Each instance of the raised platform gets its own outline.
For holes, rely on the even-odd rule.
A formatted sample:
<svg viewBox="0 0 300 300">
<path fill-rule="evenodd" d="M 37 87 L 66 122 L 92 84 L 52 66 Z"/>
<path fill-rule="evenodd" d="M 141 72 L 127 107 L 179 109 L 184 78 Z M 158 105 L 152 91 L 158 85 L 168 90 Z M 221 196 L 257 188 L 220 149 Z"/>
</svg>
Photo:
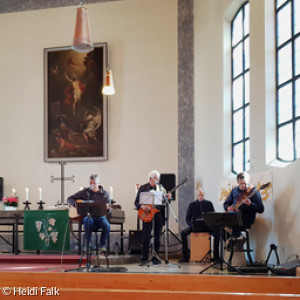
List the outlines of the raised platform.
<svg viewBox="0 0 300 300">
<path fill-rule="evenodd" d="M 78 262 L 81 256 L 79 255 L 67 255 L 43 254 L 39 255 L 35 254 L 28 254 L 16 255 L 4 254 L 0 256 L 0 271 L 1 269 L 1 264 L 34 264 L 32 265 L 41 264 L 62 264 L 66 265 L 70 264 L 74 265 L 78 264 Z M 139 256 L 127 255 L 120 255 L 122 256 L 114 255 L 109 255 L 109 261 L 110 265 L 130 264 L 139 262 L 140 258 Z M 100 254 L 100 262 L 104 264 L 106 259 Z M 82 262 L 84 265 L 86 262 L 86 258 L 84 255 Z M 96 256 L 92 255 L 92 264 L 94 261 Z"/>
<path fill-rule="evenodd" d="M 29 277 L 28 274 L 15 272 L 0 272 L 0 283 L 3 294 L 9 292 L 11 296 L 20 291 L 19 287 L 25 289 L 25 293 L 30 290 L 41 296 L 41 287 L 43 287 L 43 291 L 55 291 L 60 295 L 59 299 L 64 299 L 81 300 L 84 298 L 94 299 L 98 298 L 109 299 L 141 299 L 145 300 L 154 298 L 161 299 L 186 299 L 280 299 L 293 299 L 300 298 L 300 278 L 281 277 L 223 276 L 158 274 L 139 274 L 77 273 L 31 273 Z"/>
</svg>

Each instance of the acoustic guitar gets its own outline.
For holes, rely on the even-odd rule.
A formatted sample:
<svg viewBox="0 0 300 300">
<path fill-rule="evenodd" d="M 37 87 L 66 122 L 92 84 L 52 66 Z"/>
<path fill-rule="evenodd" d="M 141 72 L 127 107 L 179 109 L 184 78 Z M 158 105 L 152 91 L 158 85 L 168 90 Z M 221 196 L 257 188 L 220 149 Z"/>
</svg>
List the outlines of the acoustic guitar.
<svg viewBox="0 0 300 300">
<path fill-rule="evenodd" d="M 73 206 L 69 206 L 69 218 L 73 220 L 79 220 L 83 219 L 84 216 L 79 215 L 77 212 L 77 208 Z M 121 209 L 121 206 L 119 205 L 113 204 L 115 205 L 110 205 L 111 209 Z M 79 199 L 75 201 L 77 202 L 76 203 L 84 202 L 84 200 Z"/>
<path fill-rule="evenodd" d="M 146 205 L 148 208 L 149 206 L 149 211 L 146 211 L 142 209 L 143 208 L 138 209 L 138 215 L 140 219 L 147 223 L 151 222 L 154 216 L 159 210 L 154 206 L 150 205 Z M 188 182 L 187 178 L 184 178 L 180 183 L 168 192 L 168 193 L 172 193 L 178 188 L 182 185 L 183 185 L 187 182 Z"/>
</svg>

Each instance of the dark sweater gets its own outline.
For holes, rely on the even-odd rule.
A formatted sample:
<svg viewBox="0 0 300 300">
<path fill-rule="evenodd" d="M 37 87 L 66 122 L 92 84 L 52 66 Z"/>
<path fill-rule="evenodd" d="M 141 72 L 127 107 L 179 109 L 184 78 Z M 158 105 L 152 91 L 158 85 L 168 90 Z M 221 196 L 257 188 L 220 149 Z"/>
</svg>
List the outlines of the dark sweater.
<svg viewBox="0 0 300 300">
<path fill-rule="evenodd" d="M 255 187 L 254 190 L 258 192 L 250 198 L 251 202 L 251 205 L 249 206 L 242 204 L 239 209 L 241 213 L 243 222 L 243 225 L 248 226 L 252 225 L 255 221 L 256 213 L 263 213 L 264 211 L 264 207 L 260 194 L 257 190 Z M 239 187 L 234 187 L 236 188 L 233 188 L 230 194 L 224 203 L 224 208 L 226 212 L 228 207 L 234 205 L 237 201 L 239 197 L 242 197 L 245 192 L 245 191 L 240 190 Z"/>
<path fill-rule="evenodd" d="M 75 206 L 76 199 L 77 200 L 79 199 L 84 200 L 92 200 L 96 202 L 104 202 L 109 204 L 110 202 L 110 200 L 108 192 L 104 190 L 102 186 L 99 186 L 99 191 L 95 192 L 94 192 L 88 188 L 86 188 L 76 193 L 68 198 L 67 200 L 70 205 Z"/>
<path fill-rule="evenodd" d="M 196 200 L 191 203 L 190 204 L 188 208 L 185 220 L 189 227 L 193 228 L 193 224 L 192 221 L 196 219 L 201 219 L 202 217 L 202 213 L 210 212 L 214 212 L 214 208 L 212 202 L 207 200 L 200 201 Z"/>
</svg>

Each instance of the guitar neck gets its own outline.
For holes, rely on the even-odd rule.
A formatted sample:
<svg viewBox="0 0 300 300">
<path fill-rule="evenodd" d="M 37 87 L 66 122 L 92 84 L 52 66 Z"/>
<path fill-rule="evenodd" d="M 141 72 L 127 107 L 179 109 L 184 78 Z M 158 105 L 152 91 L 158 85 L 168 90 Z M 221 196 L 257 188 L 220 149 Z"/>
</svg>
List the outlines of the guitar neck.
<svg viewBox="0 0 300 300">
<path fill-rule="evenodd" d="M 180 183 L 169 191 L 167 192 L 172 193 L 182 185 L 186 183 L 187 181 L 184 180 L 184 181 Z"/>
</svg>

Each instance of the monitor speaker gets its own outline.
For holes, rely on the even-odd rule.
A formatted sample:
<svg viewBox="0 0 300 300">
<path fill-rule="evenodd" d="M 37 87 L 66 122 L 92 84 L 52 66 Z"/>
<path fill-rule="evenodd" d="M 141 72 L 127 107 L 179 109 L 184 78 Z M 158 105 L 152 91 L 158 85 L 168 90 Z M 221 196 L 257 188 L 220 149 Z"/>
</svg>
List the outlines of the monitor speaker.
<svg viewBox="0 0 300 300">
<path fill-rule="evenodd" d="M 3 192 L 4 187 L 4 181 L 2 177 L 0 177 L 0 200 L 1 202 L 3 197 L 4 191 Z"/>
<path fill-rule="evenodd" d="M 137 254 L 142 253 L 142 231 L 136 230 L 129 230 L 129 254 Z"/>
<path fill-rule="evenodd" d="M 176 175 L 172 173 L 163 173 L 165 174 L 161 174 L 160 181 L 160 182 L 164 187 L 168 192 L 176 186 Z M 175 190 L 172 194 L 173 201 L 174 200 L 176 200 L 176 192 Z"/>
</svg>

